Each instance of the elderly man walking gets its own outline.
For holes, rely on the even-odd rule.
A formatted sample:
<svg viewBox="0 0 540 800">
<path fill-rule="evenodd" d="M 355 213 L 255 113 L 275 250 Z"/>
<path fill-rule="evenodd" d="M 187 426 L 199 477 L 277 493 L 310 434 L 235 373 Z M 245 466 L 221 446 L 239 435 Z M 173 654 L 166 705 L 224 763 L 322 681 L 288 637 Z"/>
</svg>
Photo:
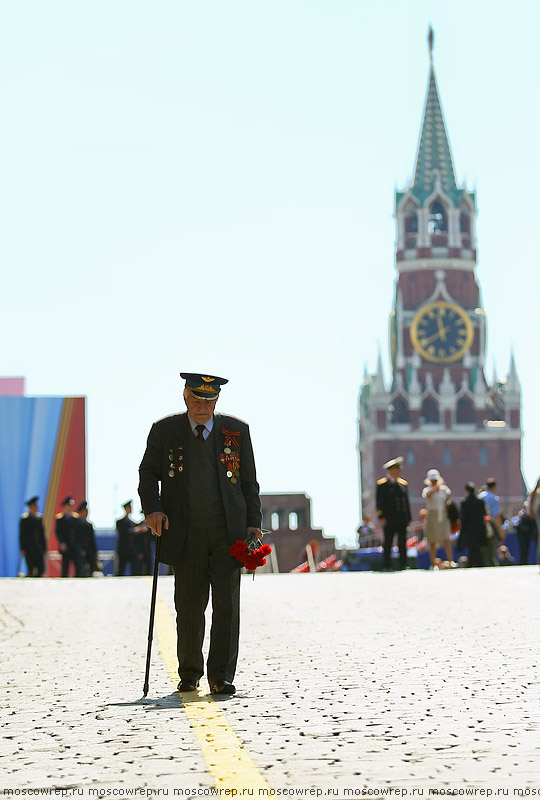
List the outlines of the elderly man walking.
<svg viewBox="0 0 540 800">
<path fill-rule="evenodd" d="M 214 413 L 221 388 L 228 380 L 213 376 L 191 373 L 179 373 L 185 381 L 184 396 L 187 412 L 166 417 L 152 425 L 140 469 L 139 493 L 146 521 L 154 534 L 162 537 L 160 561 L 174 567 L 180 692 L 195 691 L 204 672 L 203 645 L 206 609 L 211 589 L 213 611 L 207 667 L 207 674 L 212 694 L 231 694 L 235 692 L 234 679 L 238 655 L 239 625 L 240 562 L 230 555 L 229 546 L 250 533 L 261 534 L 261 506 L 252 447 L 248 425 L 238 418 Z"/>
</svg>

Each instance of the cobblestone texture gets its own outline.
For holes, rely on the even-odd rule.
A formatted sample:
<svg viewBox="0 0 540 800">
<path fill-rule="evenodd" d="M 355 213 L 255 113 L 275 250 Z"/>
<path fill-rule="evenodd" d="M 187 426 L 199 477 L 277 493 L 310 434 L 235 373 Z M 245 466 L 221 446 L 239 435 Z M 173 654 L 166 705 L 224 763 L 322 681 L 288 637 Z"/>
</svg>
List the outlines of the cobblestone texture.
<svg viewBox="0 0 540 800">
<path fill-rule="evenodd" d="M 540 576 L 536 567 L 438 572 L 410 571 L 395 574 L 353 573 L 243 578 L 241 652 L 236 697 L 217 700 L 271 788 L 437 787 L 540 787 L 540 705 L 539 700 Z M 1 696 L 1 788 L 88 787 L 210 787 L 214 785 L 155 641 L 149 698 L 142 700 L 150 584 L 144 577 L 100 580 L 0 580 Z M 160 589 L 169 607 L 173 608 L 173 578 L 160 578 Z"/>
</svg>

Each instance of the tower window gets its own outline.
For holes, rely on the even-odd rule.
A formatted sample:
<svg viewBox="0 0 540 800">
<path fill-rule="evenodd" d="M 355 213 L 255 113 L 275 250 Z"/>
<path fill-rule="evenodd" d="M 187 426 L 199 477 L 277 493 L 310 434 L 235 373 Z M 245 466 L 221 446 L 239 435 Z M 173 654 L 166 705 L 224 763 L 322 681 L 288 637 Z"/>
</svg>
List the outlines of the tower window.
<svg viewBox="0 0 540 800">
<path fill-rule="evenodd" d="M 406 464 L 409 466 L 414 466 L 415 462 L 415 454 L 413 449 L 409 448 L 406 453 Z"/>
<path fill-rule="evenodd" d="M 460 215 L 460 233 L 470 234 L 470 219 L 467 214 L 462 212 Z"/>
<path fill-rule="evenodd" d="M 439 409 L 437 404 L 433 397 L 429 396 L 422 401 L 421 416 L 424 423 L 439 423 L 440 419 L 439 414 Z"/>
<path fill-rule="evenodd" d="M 394 399 L 390 408 L 391 412 L 391 417 L 392 423 L 409 423 L 409 409 L 406 400 L 401 396 L 394 397 Z"/>
<path fill-rule="evenodd" d="M 289 513 L 289 529 L 292 530 L 297 530 L 298 528 L 298 517 L 296 512 L 293 512 Z"/>
<path fill-rule="evenodd" d="M 459 423 L 474 423 L 475 420 L 474 407 L 472 400 L 468 396 L 463 396 L 458 399 L 456 414 L 456 421 Z"/>
<path fill-rule="evenodd" d="M 271 529 L 274 530 L 278 530 L 280 527 L 280 516 L 278 512 L 273 512 L 271 515 Z"/>
<path fill-rule="evenodd" d="M 446 213 L 444 207 L 440 201 L 435 201 L 430 208 L 428 220 L 428 233 L 431 235 L 439 235 L 447 232 L 447 222 Z"/>
<path fill-rule="evenodd" d="M 443 456 L 442 460 L 444 465 L 447 466 L 451 466 L 452 462 L 452 456 L 451 451 L 449 448 L 445 448 L 443 452 Z"/>
<path fill-rule="evenodd" d="M 406 216 L 405 221 L 405 230 L 406 234 L 417 233 L 418 229 L 418 221 L 416 213 L 412 212 Z"/>
<path fill-rule="evenodd" d="M 485 447 L 481 447 L 479 451 L 479 464 L 482 466 L 487 466 L 488 464 L 488 452 L 486 448 Z"/>
</svg>

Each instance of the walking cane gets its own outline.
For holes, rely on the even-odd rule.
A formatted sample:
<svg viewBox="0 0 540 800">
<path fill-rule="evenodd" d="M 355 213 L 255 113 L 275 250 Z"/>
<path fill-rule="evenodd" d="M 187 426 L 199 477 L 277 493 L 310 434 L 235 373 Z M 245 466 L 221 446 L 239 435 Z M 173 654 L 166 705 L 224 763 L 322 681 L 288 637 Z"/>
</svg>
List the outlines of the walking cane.
<svg viewBox="0 0 540 800">
<path fill-rule="evenodd" d="M 148 642 L 146 665 L 145 680 L 143 691 L 143 697 L 147 697 L 149 686 L 149 677 L 153 631 L 158 580 L 161 536 L 158 536 L 156 546 L 154 566 L 153 580 L 149 623 Z"/>
</svg>

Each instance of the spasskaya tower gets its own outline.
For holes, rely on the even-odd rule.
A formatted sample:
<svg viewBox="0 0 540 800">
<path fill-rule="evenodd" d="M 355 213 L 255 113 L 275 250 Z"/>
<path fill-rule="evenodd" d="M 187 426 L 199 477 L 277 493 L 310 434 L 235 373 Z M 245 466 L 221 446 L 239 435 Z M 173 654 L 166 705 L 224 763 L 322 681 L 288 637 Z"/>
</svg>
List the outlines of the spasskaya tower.
<svg viewBox="0 0 540 800">
<path fill-rule="evenodd" d="M 359 444 L 362 510 L 375 514 L 375 480 L 384 474 L 381 465 L 392 457 L 404 456 L 403 476 L 408 480 L 413 517 L 418 516 L 424 479 L 428 468 L 438 468 L 457 498 L 463 495 L 464 484 L 471 479 L 479 486 L 489 477 L 496 478 L 504 514 L 517 513 L 526 492 L 521 469 L 521 390 L 513 354 L 506 379 L 499 379 L 495 373 L 489 382 L 485 374 L 486 319 L 476 272 L 476 195 L 457 182 L 433 65 L 433 31 L 429 32 L 430 65 L 428 87 L 412 184 L 395 194 L 395 214 L 397 233 L 395 254 L 396 280 L 390 327 L 391 384 L 385 382 L 380 355 L 375 375 L 365 374 L 359 397 Z"/>
</svg>

